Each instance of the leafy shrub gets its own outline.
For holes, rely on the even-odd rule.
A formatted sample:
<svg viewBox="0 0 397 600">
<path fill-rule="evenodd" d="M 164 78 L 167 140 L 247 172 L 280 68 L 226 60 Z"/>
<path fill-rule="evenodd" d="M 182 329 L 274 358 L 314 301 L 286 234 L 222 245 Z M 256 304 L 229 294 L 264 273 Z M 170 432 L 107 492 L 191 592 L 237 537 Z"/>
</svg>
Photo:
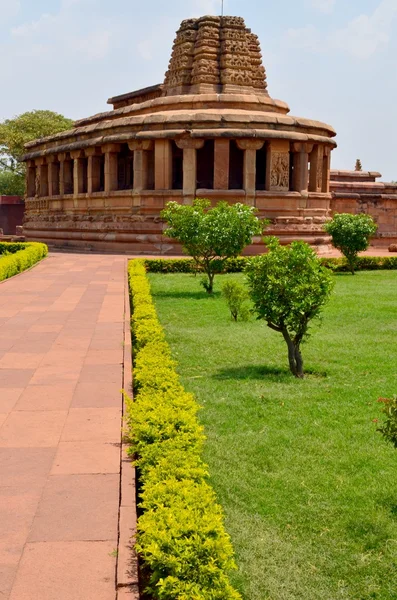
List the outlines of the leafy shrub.
<svg viewBox="0 0 397 600">
<path fill-rule="evenodd" d="M 134 350 L 134 400 L 127 399 L 126 436 L 140 476 L 140 506 L 142 513 L 138 520 L 136 549 L 150 573 L 147 591 L 154 600 L 241 600 L 240 595 L 231 586 L 226 574 L 227 570 L 235 567 L 230 539 L 224 529 L 222 510 L 216 501 L 215 495 L 207 482 L 208 470 L 201 458 L 204 435 L 197 418 L 199 407 L 193 396 L 185 391 L 181 384 L 167 343 L 153 304 L 143 261 L 134 260 L 129 263 L 130 294 L 132 309 L 132 335 Z"/>
<path fill-rule="evenodd" d="M 197 273 L 197 268 L 193 260 L 189 259 L 146 259 L 144 262 L 147 272 L 160 273 Z M 393 270 L 397 269 L 397 256 L 383 257 L 375 257 L 363 256 L 357 258 L 355 270 Z M 224 264 L 224 273 L 232 273 L 243 272 L 251 257 L 243 257 L 239 257 L 227 259 Z M 321 264 L 335 272 L 349 272 L 350 270 L 346 260 L 341 258 L 334 258 L 320 257 Z"/>
<path fill-rule="evenodd" d="M 201 283 L 210 295 L 213 291 L 214 274 L 223 272 L 225 261 L 229 258 L 238 256 L 252 241 L 253 236 L 260 235 L 268 222 L 259 220 L 255 215 L 256 209 L 240 203 L 230 205 L 226 202 L 219 202 L 213 209 L 209 200 L 201 199 L 195 199 L 192 205 L 182 205 L 176 202 L 168 202 L 161 214 L 168 224 L 165 234 L 181 243 L 185 253 L 192 257 L 198 269 L 204 272 L 206 276 Z"/>
<path fill-rule="evenodd" d="M 370 237 L 376 233 L 377 226 L 370 215 L 342 213 L 343 214 L 336 214 L 332 220 L 324 225 L 325 231 L 331 235 L 333 245 L 342 252 L 346 259 L 351 273 L 353 274 L 356 266 L 358 252 L 367 250 Z"/>
<path fill-rule="evenodd" d="M 237 322 L 238 318 L 245 321 L 249 319 L 249 307 L 248 303 L 249 295 L 248 291 L 245 286 L 242 285 L 235 281 L 226 281 L 222 287 L 222 293 L 225 298 L 233 320 Z"/>
<path fill-rule="evenodd" d="M 33 242 L 29 243 L 23 244 L 10 243 L 0 243 L 0 281 L 4 280 L 17 274 L 29 268 L 38 262 L 48 254 L 48 248 L 45 244 Z"/>
<path fill-rule="evenodd" d="M 385 420 L 383 424 L 377 429 L 382 435 L 386 440 L 393 444 L 397 450 L 397 395 L 393 398 L 379 398 L 379 402 L 383 403 L 383 407 L 382 410 L 385 416 Z"/>
</svg>

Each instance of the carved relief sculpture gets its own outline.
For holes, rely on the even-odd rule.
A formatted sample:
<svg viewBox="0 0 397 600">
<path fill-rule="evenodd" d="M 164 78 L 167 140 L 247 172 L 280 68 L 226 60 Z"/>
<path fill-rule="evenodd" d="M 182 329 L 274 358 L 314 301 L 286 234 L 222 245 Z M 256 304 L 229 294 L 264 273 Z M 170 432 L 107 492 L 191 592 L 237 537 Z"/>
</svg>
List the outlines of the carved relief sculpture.
<svg viewBox="0 0 397 600">
<path fill-rule="evenodd" d="M 276 191 L 289 191 L 289 180 L 290 158 L 289 153 L 281 152 L 273 152 L 271 159 L 271 167 L 270 184 L 271 190 Z"/>
</svg>

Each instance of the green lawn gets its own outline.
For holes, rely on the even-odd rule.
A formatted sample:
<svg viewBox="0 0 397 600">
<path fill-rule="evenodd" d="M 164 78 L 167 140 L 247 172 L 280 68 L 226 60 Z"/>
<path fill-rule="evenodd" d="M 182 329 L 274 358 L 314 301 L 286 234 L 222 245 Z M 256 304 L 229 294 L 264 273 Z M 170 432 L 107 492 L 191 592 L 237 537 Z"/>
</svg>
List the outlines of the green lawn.
<svg viewBox="0 0 397 600">
<path fill-rule="evenodd" d="M 190 275 L 150 275 L 154 299 L 186 389 L 193 392 L 204 409 L 199 413 L 207 435 L 205 458 L 210 467 L 211 480 L 226 514 L 226 525 L 236 552 L 238 571 L 232 575 L 232 581 L 246 600 L 339 600 L 397 600 L 397 452 L 381 439 L 372 420 L 380 415 L 379 396 L 390 396 L 397 392 L 397 271 L 336 275 L 335 293 L 324 313 L 323 323 L 312 328 L 313 337 L 302 347 L 307 377 L 301 382 L 289 374 L 285 341 L 281 335 L 268 329 L 263 322 L 233 323 L 220 293 L 211 298 L 201 291 L 198 278 Z M 243 275 L 227 275 L 223 278 L 243 280 Z M 215 289 L 220 290 L 222 277 L 215 279 Z"/>
</svg>

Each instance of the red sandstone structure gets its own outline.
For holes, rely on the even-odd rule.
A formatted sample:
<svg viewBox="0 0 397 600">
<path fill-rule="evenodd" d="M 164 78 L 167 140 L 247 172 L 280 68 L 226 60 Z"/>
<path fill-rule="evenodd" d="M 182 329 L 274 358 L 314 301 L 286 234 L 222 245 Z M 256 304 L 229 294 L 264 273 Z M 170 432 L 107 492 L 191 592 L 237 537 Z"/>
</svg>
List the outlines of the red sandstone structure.
<svg viewBox="0 0 397 600">
<path fill-rule="evenodd" d="M 41 240 L 53 245 L 147 253 L 175 253 L 179 251 L 173 241 L 164 238 L 160 212 L 168 200 L 191 203 L 195 197 L 207 197 L 214 203 L 220 200 L 246 203 L 257 207 L 259 216 L 272 219 L 271 232 L 286 242 L 300 238 L 321 248 L 329 241 L 321 226 L 331 216 L 330 167 L 331 152 L 336 145 L 334 129 L 329 125 L 308 119 L 290 116 L 288 105 L 269 96 L 258 38 L 246 27 L 242 17 L 205 17 L 183 21 L 177 34 L 164 83 L 109 99 L 114 110 L 76 122 L 75 129 L 27 144 L 27 180 L 25 230 L 26 239 Z M 360 201 L 355 197 L 357 184 L 338 173 L 333 184 L 336 195 L 346 192 L 350 208 L 361 210 Z M 257 239 L 249 252 L 262 251 L 261 240 Z M 391 224 L 386 226 L 388 236 L 397 228 Z"/>
</svg>

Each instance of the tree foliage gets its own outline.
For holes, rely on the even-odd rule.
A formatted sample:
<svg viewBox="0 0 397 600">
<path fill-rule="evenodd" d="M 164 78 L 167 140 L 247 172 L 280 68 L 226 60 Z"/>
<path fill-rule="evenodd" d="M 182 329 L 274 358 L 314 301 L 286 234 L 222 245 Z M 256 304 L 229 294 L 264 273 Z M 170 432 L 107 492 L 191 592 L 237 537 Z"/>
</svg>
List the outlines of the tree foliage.
<svg viewBox="0 0 397 600">
<path fill-rule="evenodd" d="M 356 162 L 355 167 L 355 171 L 359 171 L 358 172 L 362 171 L 362 164 L 360 159 L 357 159 Z"/>
<path fill-rule="evenodd" d="M 25 191 L 25 182 L 23 174 L 14 171 L 8 170 L 0 170 L 0 195 L 23 196 Z"/>
<path fill-rule="evenodd" d="M 383 405 L 382 411 L 385 417 L 384 422 L 379 426 L 377 430 L 381 433 L 385 440 L 389 441 L 397 450 L 397 395 L 392 398 L 379 398 L 378 401 L 384 404 Z"/>
<path fill-rule="evenodd" d="M 203 199 L 195 199 L 192 205 L 182 205 L 176 202 L 168 202 L 161 215 L 168 225 L 165 234 L 181 243 L 185 253 L 192 256 L 196 264 L 207 275 L 203 284 L 208 293 L 212 293 L 214 277 L 216 273 L 222 272 L 226 259 L 238 256 L 246 246 L 252 242 L 253 236 L 262 234 L 265 223 L 255 216 L 256 209 L 240 203 L 230 205 L 225 202 L 219 202 L 216 207 L 210 209 L 210 201 Z"/>
<path fill-rule="evenodd" d="M 362 214 L 355 215 L 346 213 L 341 214 L 336 214 L 332 220 L 324 225 L 325 231 L 331 235 L 334 247 L 340 250 L 345 257 L 349 266 L 351 273 L 354 274 L 355 268 L 357 261 L 358 252 L 368 249 L 370 237 L 376 233 L 377 227 L 373 219 L 370 215 Z"/>
<path fill-rule="evenodd" d="M 24 165 L 18 163 L 18 161 L 25 152 L 24 145 L 29 142 L 34 140 L 58 133 L 73 127 L 73 121 L 57 113 L 46 110 L 32 110 L 34 111 L 24 113 L 12 119 L 8 119 L 0 123 L 0 168 L 24 173 Z"/>
<path fill-rule="evenodd" d="M 319 316 L 333 289 L 333 281 L 331 272 L 322 266 L 313 249 L 307 244 L 301 241 L 295 242 L 288 246 L 281 246 L 279 240 L 274 237 L 269 237 L 265 240 L 269 250 L 268 254 L 251 259 L 246 268 L 246 273 L 251 296 L 258 319 L 264 319 L 270 328 L 282 334 L 287 345 L 290 370 L 297 377 L 302 378 L 304 373 L 300 345 L 308 335 L 308 329 L 310 321 Z"/>
</svg>

